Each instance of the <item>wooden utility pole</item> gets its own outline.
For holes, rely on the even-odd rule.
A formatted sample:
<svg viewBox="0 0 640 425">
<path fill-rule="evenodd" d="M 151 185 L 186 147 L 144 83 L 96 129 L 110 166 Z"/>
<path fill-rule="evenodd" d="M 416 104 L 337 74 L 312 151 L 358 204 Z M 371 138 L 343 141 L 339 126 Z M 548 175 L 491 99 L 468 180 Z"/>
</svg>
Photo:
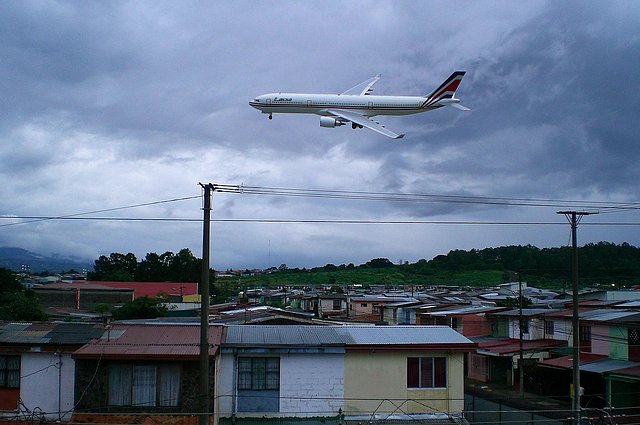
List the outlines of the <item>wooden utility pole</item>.
<svg viewBox="0 0 640 425">
<path fill-rule="evenodd" d="M 522 284 L 522 280 L 521 275 L 522 274 L 518 273 L 519 295 L 519 370 L 520 392 L 520 397 L 524 399 L 524 361 L 523 338 L 523 305 Z"/>
<path fill-rule="evenodd" d="M 571 226 L 572 254 L 571 266 L 572 272 L 572 293 L 573 313 L 572 320 L 573 336 L 572 340 L 573 346 L 573 357 L 572 408 L 574 415 L 574 424 L 578 425 L 580 420 L 581 408 L 580 400 L 581 396 L 580 377 L 580 365 L 579 310 L 578 283 L 578 262 L 577 239 L 577 225 L 581 218 L 586 215 L 597 214 L 595 213 L 570 211 L 559 211 L 558 214 L 562 214 L 566 216 Z"/>
<path fill-rule="evenodd" d="M 209 304 L 209 280 L 210 248 L 211 198 L 214 188 L 213 184 L 200 184 L 204 190 L 203 217 L 203 238 L 202 259 L 201 282 L 201 313 L 200 336 L 200 369 L 199 404 L 200 410 L 199 425 L 209 425 L 209 402 L 210 398 L 209 389 L 210 385 L 209 368 Z"/>
</svg>

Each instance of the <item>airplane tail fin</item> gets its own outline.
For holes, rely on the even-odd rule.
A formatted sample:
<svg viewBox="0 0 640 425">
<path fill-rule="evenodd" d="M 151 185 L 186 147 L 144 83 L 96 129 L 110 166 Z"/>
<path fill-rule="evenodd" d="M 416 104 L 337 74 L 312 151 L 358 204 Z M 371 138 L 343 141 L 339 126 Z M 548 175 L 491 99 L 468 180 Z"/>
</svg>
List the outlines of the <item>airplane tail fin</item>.
<svg viewBox="0 0 640 425">
<path fill-rule="evenodd" d="M 445 106 L 452 106 L 462 110 L 470 110 L 470 109 L 460 104 L 460 100 L 455 98 L 455 93 L 466 72 L 464 71 L 456 71 L 435 90 L 427 96 L 425 101 L 422 106 L 423 108 Z"/>
</svg>

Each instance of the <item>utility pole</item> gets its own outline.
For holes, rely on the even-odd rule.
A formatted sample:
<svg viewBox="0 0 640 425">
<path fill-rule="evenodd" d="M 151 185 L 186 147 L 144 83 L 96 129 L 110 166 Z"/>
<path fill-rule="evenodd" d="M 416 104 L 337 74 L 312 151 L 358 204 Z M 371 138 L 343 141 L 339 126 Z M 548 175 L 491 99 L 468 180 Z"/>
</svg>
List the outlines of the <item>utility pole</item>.
<svg viewBox="0 0 640 425">
<path fill-rule="evenodd" d="M 200 386 L 199 390 L 200 394 L 199 403 L 200 410 L 199 425 L 209 425 L 209 401 L 210 397 L 209 392 L 210 383 L 209 376 L 209 340 L 208 336 L 209 332 L 209 275 L 210 253 L 211 194 L 214 189 L 214 185 L 210 183 L 206 184 L 199 183 L 204 190 L 203 219 L 203 238 L 202 259 L 201 282 L 201 313 L 200 336 Z"/>
<path fill-rule="evenodd" d="M 573 338 L 573 372 L 572 409 L 574 413 L 574 424 L 578 425 L 580 420 L 581 408 L 580 400 L 581 396 L 580 391 L 580 364 L 579 360 L 580 356 L 579 321 L 578 273 L 577 229 L 577 225 L 584 215 L 598 214 L 596 213 L 569 211 L 558 211 L 557 214 L 564 214 L 571 226 L 572 252 L 571 268 L 572 270 L 572 293 L 573 314 L 572 318 Z"/>
<path fill-rule="evenodd" d="M 520 397 L 524 399 L 524 363 L 523 340 L 523 311 L 522 280 L 521 275 L 522 274 L 518 273 L 519 295 L 519 370 L 520 392 Z"/>
</svg>

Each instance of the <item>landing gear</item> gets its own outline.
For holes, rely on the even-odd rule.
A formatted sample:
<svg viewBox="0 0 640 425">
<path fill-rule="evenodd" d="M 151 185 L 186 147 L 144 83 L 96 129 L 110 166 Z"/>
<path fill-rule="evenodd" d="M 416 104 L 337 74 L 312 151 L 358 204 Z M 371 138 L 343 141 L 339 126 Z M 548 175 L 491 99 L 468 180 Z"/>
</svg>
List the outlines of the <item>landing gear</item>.
<svg viewBox="0 0 640 425">
<path fill-rule="evenodd" d="M 352 129 L 363 128 L 363 126 L 361 125 L 355 124 L 357 123 L 352 123 Z"/>
<path fill-rule="evenodd" d="M 274 119 L 273 118 L 272 114 L 269 114 L 269 118 L 268 116 L 269 120 L 270 120 Z"/>
</svg>

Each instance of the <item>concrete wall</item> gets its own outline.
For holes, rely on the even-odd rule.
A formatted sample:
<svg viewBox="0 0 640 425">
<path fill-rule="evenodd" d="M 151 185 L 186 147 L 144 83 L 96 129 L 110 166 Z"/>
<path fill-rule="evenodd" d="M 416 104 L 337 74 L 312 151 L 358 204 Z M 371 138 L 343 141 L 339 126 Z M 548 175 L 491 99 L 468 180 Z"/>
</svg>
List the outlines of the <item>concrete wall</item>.
<svg viewBox="0 0 640 425">
<path fill-rule="evenodd" d="M 607 355 L 613 359 L 629 361 L 628 336 L 628 331 L 627 327 L 621 326 L 612 326 L 608 326 L 608 335 L 604 338 L 608 341 L 609 351 Z M 592 343 L 595 343 L 594 339 L 592 335 Z"/>
<path fill-rule="evenodd" d="M 50 352 L 28 352 L 21 355 L 21 371 L 20 396 L 25 406 L 31 411 L 37 408 L 46 413 L 46 419 L 55 420 L 60 418 L 64 420 L 69 419 L 74 405 L 74 382 L 75 364 L 70 354 L 64 352 L 60 355 Z"/>
<path fill-rule="evenodd" d="M 434 413 L 435 412 L 460 413 L 463 409 L 464 388 L 463 383 L 463 371 L 464 355 L 460 353 L 449 354 L 428 352 L 381 352 L 361 353 L 346 353 L 345 364 L 345 415 L 351 415 L 378 412 Z M 407 389 L 407 357 L 440 356 L 447 355 L 447 388 L 425 389 Z"/>
<path fill-rule="evenodd" d="M 273 412 L 236 413 L 236 416 L 251 416 L 262 417 L 266 413 L 270 416 L 334 416 L 338 414 L 338 409 L 343 408 L 344 388 L 344 353 L 282 353 L 264 352 L 254 355 L 258 357 L 280 357 L 280 390 L 279 411 Z M 214 410 L 219 417 L 230 417 L 234 412 L 234 398 L 236 394 L 237 368 L 234 361 L 234 355 L 230 353 L 223 353 L 217 358 L 216 404 Z"/>
<path fill-rule="evenodd" d="M 609 336 L 609 326 L 605 325 L 593 325 L 591 328 L 591 352 L 595 354 L 601 354 L 609 356 L 610 355 Z"/>
</svg>

